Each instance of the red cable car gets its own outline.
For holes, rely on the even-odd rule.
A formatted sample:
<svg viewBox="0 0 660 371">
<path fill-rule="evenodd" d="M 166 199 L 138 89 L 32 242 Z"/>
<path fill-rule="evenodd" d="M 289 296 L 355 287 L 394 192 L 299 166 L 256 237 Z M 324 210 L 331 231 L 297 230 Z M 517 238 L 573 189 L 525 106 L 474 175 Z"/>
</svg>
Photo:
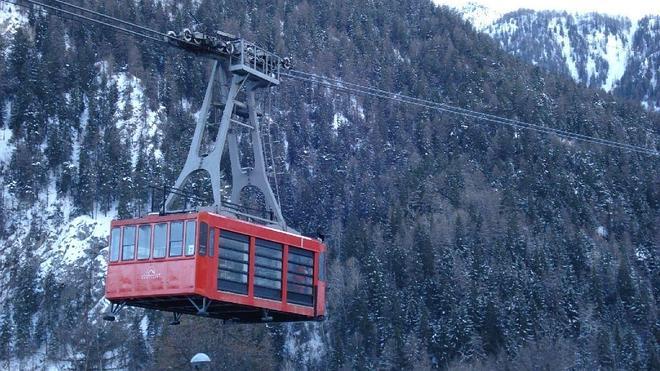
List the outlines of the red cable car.
<svg viewBox="0 0 660 371">
<path fill-rule="evenodd" d="M 111 225 L 110 248 L 105 297 L 112 303 L 111 313 L 103 318 L 111 321 L 124 305 L 174 312 L 174 325 L 184 313 L 241 322 L 321 320 L 325 313 L 324 245 L 320 241 L 296 234 L 286 225 L 276 196 L 270 184 L 267 169 L 277 185 L 272 146 L 270 150 L 271 162 L 267 164 L 262 137 L 270 135 L 260 130 L 264 104 L 257 104 L 257 91 L 270 92 L 270 87 L 279 84 L 280 68 L 290 68 L 290 63 L 253 43 L 225 34 L 223 42 L 232 44 L 231 53 L 226 48 L 219 50 L 204 48 L 200 51 L 213 57 L 209 81 L 185 163 L 173 187 L 164 190 L 160 213 L 136 219 L 113 221 Z M 186 212 L 187 201 L 176 203 L 189 196 L 183 189 L 200 172 L 207 173 L 214 203 L 202 211 Z M 242 191 L 248 188 L 261 192 L 260 214 L 251 214 Z M 221 174 L 220 164 L 224 153 L 228 153 L 231 166 L 231 177 Z M 224 179 L 232 179 L 230 193 Z M 251 148 L 253 154 L 245 156 Z"/>
<path fill-rule="evenodd" d="M 166 215 L 152 215 L 138 219 L 112 221 L 110 252 L 105 297 L 113 303 L 113 313 L 125 305 L 175 312 L 175 323 L 180 314 L 200 315 L 243 323 L 270 321 L 281 322 L 323 319 L 325 311 L 324 245 L 317 240 L 207 212 Z"/>
</svg>

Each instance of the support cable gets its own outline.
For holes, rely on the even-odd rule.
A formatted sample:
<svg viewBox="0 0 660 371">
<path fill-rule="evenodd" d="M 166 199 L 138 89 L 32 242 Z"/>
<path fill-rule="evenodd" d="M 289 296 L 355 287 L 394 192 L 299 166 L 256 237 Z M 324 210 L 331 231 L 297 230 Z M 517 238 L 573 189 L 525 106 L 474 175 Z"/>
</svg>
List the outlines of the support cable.
<svg viewBox="0 0 660 371">
<path fill-rule="evenodd" d="M 81 11 L 87 13 L 120 23 L 148 32 L 161 36 L 165 38 L 170 37 L 165 33 L 152 29 L 127 21 L 108 15 L 98 12 L 59 0 L 49 0 L 52 2 Z"/>
<path fill-rule="evenodd" d="M 419 106 L 448 113 L 459 115 L 502 125 L 507 125 L 516 128 L 529 130 L 545 134 L 553 134 L 563 138 L 579 140 L 591 143 L 654 156 L 658 156 L 659 152 L 650 148 L 633 145 L 567 131 L 511 119 L 454 106 L 395 93 L 371 87 L 329 78 L 300 71 L 289 71 L 289 73 L 281 73 L 282 76 L 306 82 L 319 84 L 337 90 L 345 92 L 371 96 Z"/>
<path fill-rule="evenodd" d="M 340 91 L 376 97 L 413 105 L 493 123 L 534 131 L 545 134 L 553 134 L 563 138 L 572 139 L 653 156 L 658 156 L 660 153 L 654 149 L 571 132 L 564 130 L 502 117 L 486 113 L 396 93 L 369 86 L 353 83 L 301 71 L 291 70 L 287 72 L 280 72 L 282 76 L 306 82 L 319 84 Z M 139 29 L 144 32 L 139 32 L 58 7 L 34 0 L 0 0 L 14 5 L 29 8 L 24 2 L 32 4 L 54 12 L 53 15 L 68 19 L 67 15 L 82 20 L 92 22 L 105 27 L 137 37 L 172 46 L 167 40 L 172 39 L 184 44 L 193 44 L 167 34 L 117 18 L 59 0 L 50 0 L 53 2 L 103 19 Z M 156 37 L 154 35 L 162 36 L 162 38 Z"/>
<path fill-rule="evenodd" d="M 165 35 L 162 39 L 151 35 L 126 28 L 97 19 L 86 16 L 75 12 L 34 0 L 0 0 L 1 1 L 21 7 L 30 9 L 29 5 L 21 3 L 23 2 L 44 8 L 50 15 L 54 15 L 69 20 L 73 20 L 62 15 L 67 15 L 78 20 L 91 22 L 101 26 L 109 28 L 129 35 L 167 45 L 172 45 L 164 38 L 166 37 L 185 44 L 192 44 L 176 37 L 166 35 L 158 31 L 141 26 L 134 23 L 107 16 L 100 13 L 85 9 L 86 12 L 100 16 L 106 19 L 115 21 L 158 35 Z M 77 9 L 83 10 L 84 8 L 78 7 L 61 1 L 53 0 L 55 1 Z"/>
<path fill-rule="evenodd" d="M 626 143 L 622 143 L 563 130 L 501 117 L 489 114 L 431 101 L 394 93 L 379 89 L 334 79 L 325 78 L 325 77 L 300 71 L 293 72 L 306 75 L 317 82 L 322 83 L 319 79 L 333 82 L 341 87 L 344 85 L 354 86 L 360 90 L 364 90 L 378 94 L 385 95 L 381 97 L 401 101 L 407 101 L 405 103 L 437 106 L 441 108 L 446 108 L 445 112 L 460 114 L 466 114 L 467 116 L 478 115 L 483 119 L 487 121 L 495 120 L 501 123 L 522 128 L 536 128 L 545 132 L 567 137 L 569 136 L 573 139 L 581 139 L 595 141 L 599 144 L 608 145 L 613 145 L 619 148 L 622 146 L 629 150 L 635 151 L 639 150 L 650 151 L 656 155 L 659 153 L 649 148 L 631 145 Z M 454 110 L 459 112 L 449 112 Z"/>
</svg>

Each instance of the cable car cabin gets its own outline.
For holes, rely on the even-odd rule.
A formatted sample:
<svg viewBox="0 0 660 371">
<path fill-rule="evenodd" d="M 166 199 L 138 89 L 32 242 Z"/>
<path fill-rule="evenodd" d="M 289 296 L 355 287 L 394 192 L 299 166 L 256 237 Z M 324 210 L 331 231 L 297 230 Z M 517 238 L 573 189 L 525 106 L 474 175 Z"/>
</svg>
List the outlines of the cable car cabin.
<svg viewBox="0 0 660 371">
<path fill-rule="evenodd" d="M 172 312 L 176 315 L 181 313 L 204 316 L 245 323 L 268 321 L 285 322 L 323 319 L 325 308 L 325 273 L 324 262 L 325 246 L 317 240 L 207 212 L 165 215 L 152 215 L 138 219 L 112 221 L 111 228 L 109 261 L 106 283 L 106 298 L 116 306 L 126 305 Z"/>
</svg>

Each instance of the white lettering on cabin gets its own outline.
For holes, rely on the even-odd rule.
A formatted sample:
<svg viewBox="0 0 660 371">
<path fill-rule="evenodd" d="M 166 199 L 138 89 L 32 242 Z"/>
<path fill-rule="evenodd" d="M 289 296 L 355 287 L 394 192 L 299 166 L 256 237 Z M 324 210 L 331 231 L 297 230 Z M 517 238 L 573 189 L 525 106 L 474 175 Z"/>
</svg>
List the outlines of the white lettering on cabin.
<svg viewBox="0 0 660 371">
<path fill-rule="evenodd" d="M 150 280 L 159 279 L 161 276 L 161 274 L 156 272 L 154 268 L 150 268 L 144 272 L 141 277 L 142 280 Z"/>
</svg>

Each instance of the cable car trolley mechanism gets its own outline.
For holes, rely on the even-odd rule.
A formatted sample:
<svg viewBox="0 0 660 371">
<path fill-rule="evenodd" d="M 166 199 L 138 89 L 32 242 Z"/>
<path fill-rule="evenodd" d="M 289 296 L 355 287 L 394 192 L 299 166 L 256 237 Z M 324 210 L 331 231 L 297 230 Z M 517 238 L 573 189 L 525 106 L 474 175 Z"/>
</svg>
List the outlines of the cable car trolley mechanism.
<svg viewBox="0 0 660 371">
<path fill-rule="evenodd" d="M 186 161 L 173 187 L 164 196 L 160 212 L 134 219 L 112 221 L 111 226 L 109 261 L 106 282 L 106 298 L 113 304 L 105 320 L 114 320 L 117 313 L 125 306 L 142 307 L 175 313 L 173 324 L 178 324 L 181 314 L 205 316 L 241 323 L 322 320 L 325 312 L 324 244 L 319 240 L 303 236 L 286 225 L 277 199 L 269 182 L 260 125 L 262 114 L 258 109 L 257 92 L 262 97 L 270 92 L 268 87 L 279 84 L 280 70 L 291 68 L 291 59 L 283 58 L 243 39 L 221 32 L 210 34 L 186 29 L 179 33 L 169 32 L 164 40 L 171 45 L 211 58 L 211 72 Z M 183 187 L 200 172 L 205 172 L 210 180 L 213 201 L 211 205 L 197 208 L 193 211 L 186 210 Z M 267 213 L 257 213 L 242 203 L 242 191 L 247 188 L 257 189 L 261 194 Z M 221 175 L 220 162 L 226 152 L 231 165 L 231 193 L 223 198 L 222 190 L 228 188 Z M 250 166 L 243 166 L 247 157 Z"/>
</svg>

